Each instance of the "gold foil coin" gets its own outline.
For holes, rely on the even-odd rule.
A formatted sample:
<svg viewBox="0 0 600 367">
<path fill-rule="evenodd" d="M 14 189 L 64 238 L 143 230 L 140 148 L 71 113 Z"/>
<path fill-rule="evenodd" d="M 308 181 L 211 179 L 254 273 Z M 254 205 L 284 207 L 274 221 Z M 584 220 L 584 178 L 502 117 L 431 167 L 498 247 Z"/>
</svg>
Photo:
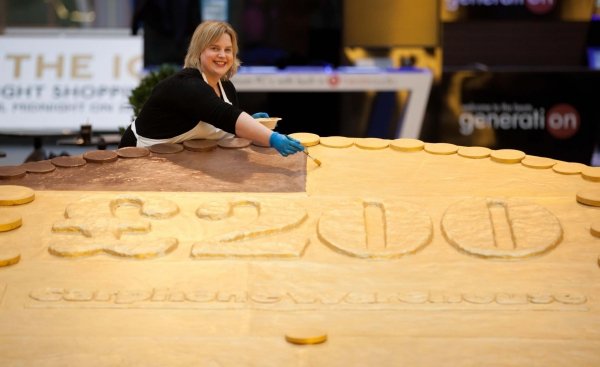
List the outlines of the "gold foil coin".
<svg viewBox="0 0 600 367">
<path fill-rule="evenodd" d="M 325 342 L 327 339 L 327 334 L 321 330 L 309 329 L 298 329 L 286 332 L 285 337 L 286 341 L 293 344 L 304 345 L 319 344 Z"/>
</svg>

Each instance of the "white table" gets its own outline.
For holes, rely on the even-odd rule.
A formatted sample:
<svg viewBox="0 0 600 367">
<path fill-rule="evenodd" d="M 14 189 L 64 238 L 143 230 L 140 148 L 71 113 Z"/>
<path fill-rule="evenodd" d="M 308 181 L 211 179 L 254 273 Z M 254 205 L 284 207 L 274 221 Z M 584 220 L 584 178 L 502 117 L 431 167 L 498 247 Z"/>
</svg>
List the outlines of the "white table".
<svg viewBox="0 0 600 367">
<path fill-rule="evenodd" d="M 390 91 L 409 91 L 409 97 L 396 129 L 397 138 L 419 138 L 431 88 L 433 77 L 432 72 L 427 69 L 398 69 L 358 68 L 348 67 L 336 69 L 316 68 L 289 68 L 282 70 L 270 67 L 250 67 L 241 69 L 232 79 L 238 91 L 243 92 L 331 92 Z"/>
</svg>

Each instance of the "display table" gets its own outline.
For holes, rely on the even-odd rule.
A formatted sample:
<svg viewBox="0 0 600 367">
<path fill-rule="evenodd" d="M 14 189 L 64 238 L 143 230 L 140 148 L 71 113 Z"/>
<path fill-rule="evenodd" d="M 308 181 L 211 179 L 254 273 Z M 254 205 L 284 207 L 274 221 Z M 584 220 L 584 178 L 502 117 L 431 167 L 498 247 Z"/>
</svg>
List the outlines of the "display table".
<svg viewBox="0 0 600 367">
<path fill-rule="evenodd" d="M 121 136 L 118 134 L 105 134 L 107 135 L 92 136 L 90 140 L 86 141 L 83 138 L 79 137 L 61 139 L 57 140 L 57 144 L 60 145 L 84 147 L 96 146 L 100 150 L 104 150 L 109 145 L 118 145 L 120 141 Z"/>
<path fill-rule="evenodd" d="M 243 92 L 354 92 L 373 91 L 384 92 L 409 91 L 409 97 L 408 102 L 397 125 L 395 138 L 419 138 L 428 101 L 433 78 L 432 72 L 427 69 L 391 69 L 344 67 L 336 69 L 312 68 L 287 68 L 282 70 L 272 67 L 253 67 L 249 68 L 242 68 L 232 79 L 238 91 Z"/>
<path fill-rule="evenodd" d="M 22 129 L 24 130 L 16 129 L 0 129 L 0 136 L 27 138 L 32 138 L 33 142 L 33 152 L 26 158 L 25 162 L 44 160 L 48 158 L 45 150 L 43 147 L 43 140 L 46 138 L 56 138 L 77 136 L 78 131 L 66 129 Z"/>
</svg>

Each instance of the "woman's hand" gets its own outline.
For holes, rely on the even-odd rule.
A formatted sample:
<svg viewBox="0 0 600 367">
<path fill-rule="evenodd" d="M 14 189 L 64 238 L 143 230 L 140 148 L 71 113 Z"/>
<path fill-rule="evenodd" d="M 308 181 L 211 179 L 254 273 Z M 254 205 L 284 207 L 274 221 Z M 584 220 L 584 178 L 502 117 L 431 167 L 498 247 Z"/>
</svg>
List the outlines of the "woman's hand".
<svg viewBox="0 0 600 367">
<path fill-rule="evenodd" d="M 251 116 L 256 119 L 261 118 L 269 118 L 269 114 L 265 112 L 258 112 L 251 115 Z"/>
<path fill-rule="evenodd" d="M 269 142 L 270 146 L 274 148 L 284 157 L 304 150 L 304 147 L 298 140 L 276 132 L 273 132 L 270 137 Z"/>
</svg>

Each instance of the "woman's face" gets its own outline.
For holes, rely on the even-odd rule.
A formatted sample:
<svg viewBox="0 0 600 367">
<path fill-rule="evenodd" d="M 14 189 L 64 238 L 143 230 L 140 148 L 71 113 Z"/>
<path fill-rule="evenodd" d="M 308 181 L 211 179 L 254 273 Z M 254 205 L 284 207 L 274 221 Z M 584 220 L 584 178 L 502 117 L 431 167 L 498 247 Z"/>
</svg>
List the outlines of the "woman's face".
<svg viewBox="0 0 600 367">
<path fill-rule="evenodd" d="M 233 48 L 230 35 L 225 33 L 219 38 L 202 51 L 200 59 L 202 70 L 207 77 L 213 79 L 220 79 L 232 67 L 234 58 L 233 53 Z"/>
</svg>

